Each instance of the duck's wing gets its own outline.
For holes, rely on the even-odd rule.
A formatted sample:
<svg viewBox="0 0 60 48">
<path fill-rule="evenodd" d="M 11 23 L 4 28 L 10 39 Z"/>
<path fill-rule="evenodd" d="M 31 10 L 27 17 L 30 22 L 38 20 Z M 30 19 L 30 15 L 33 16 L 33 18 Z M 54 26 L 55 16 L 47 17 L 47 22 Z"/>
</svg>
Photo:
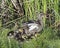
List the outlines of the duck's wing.
<svg viewBox="0 0 60 48">
<path fill-rule="evenodd" d="M 30 20 L 26 22 L 23 21 L 22 23 L 25 24 L 34 23 L 36 21 L 34 20 Z"/>
<path fill-rule="evenodd" d="M 35 29 L 38 30 L 39 26 L 38 28 L 38 24 L 34 23 L 30 23 L 32 24 L 28 24 L 29 28 L 29 31 L 31 31 Z"/>
<path fill-rule="evenodd" d="M 29 31 L 31 34 L 37 33 L 41 31 L 43 28 L 43 26 L 36 23 L 32 23 L 34 24 L 30 24 Z"/>
<path fill-rule="evenodd" d="M 34 23 L 36 21 L 32 20 L 30 20 L 29 19 L 28 24 L 30 23 Z"/>
<path fill-rule="evenodd" d="M 37 22 L 34 20 L 30 20 L 26 22 L 22 22 L 22 23 L 24 26 L 28 26 L 33 24 Z"/>
</svg>

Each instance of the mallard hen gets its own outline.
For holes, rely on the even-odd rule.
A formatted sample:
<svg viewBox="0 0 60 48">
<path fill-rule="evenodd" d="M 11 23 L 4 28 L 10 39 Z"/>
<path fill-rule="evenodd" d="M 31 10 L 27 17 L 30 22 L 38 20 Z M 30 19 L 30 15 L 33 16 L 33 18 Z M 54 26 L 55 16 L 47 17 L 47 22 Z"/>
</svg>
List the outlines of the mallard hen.
<svg viewBox="0 0 60 48">
<path fill-rule="evenodd" d="M 45 14 L 41 13 L 37 16 L 37 20 L 35 21 L 31 20 L 27 22 L 24 22 L 22 26 L 23 26 L 24 29 L 27 36 L 34 35 L 36 33 L 40 32 L 43 28 L 43 23 L 42 19 L 44 15 Z"/>
</svg>

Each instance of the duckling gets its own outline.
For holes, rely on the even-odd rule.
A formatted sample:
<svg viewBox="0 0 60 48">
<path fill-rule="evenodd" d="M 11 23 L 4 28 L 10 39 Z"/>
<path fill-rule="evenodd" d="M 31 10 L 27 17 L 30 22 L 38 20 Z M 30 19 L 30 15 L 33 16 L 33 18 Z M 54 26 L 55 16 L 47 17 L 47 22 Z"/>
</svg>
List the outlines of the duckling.
<svg viewBox="0 0 60 48">
<path fill-rule="evenodd" d="M 43 23 L 42 19 L 45 14 L 44 13 L 40 13 L 37 17 L 37 21 L 33 20 L 31 20 L 27 22 L 23 23 L 22 27 L 23 27 L 27 36 L 34 35 L 36 33 L 40 32 L 43 28 Z"/>
<path fill-rule="evenodd" d="M 15 38 L 13 37 L 17 34 L 13 31 L 11 31 L 7 34 L 8 38 Z"/>
<path fill-rule="evenodd" d="M 15 39 L 18 41 L 24 41 L 24 37 L 23 39 L 22 36 L 20 32 L 15 35 Z"/>
</svg>

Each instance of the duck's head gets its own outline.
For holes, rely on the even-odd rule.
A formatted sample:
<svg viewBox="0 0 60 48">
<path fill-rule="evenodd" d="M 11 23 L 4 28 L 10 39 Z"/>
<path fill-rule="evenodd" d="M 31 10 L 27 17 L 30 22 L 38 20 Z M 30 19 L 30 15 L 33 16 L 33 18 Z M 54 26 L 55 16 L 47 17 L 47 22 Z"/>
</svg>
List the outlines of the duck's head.
<svg viewBox="0 0 60 48">
<path fill-rule="evenodd" d="M 45 13 L 44 13 L 38 13 L 37 15 L 37 19 L 40 20 L 42 20 L 45 14 L 46 15 Z"/>
</svg>

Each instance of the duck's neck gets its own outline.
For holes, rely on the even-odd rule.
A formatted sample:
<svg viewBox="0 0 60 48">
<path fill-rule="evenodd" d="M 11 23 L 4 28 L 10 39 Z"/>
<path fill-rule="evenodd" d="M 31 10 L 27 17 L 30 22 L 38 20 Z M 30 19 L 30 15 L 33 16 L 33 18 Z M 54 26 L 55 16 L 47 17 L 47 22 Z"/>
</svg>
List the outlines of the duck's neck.
<svg viewBox="0 0 60 48">
<path fill-rule="evenodd" d="M 43 21 L 39 19 L 37 21 L 39 25 L 43 26 Z"/>
</svg>

